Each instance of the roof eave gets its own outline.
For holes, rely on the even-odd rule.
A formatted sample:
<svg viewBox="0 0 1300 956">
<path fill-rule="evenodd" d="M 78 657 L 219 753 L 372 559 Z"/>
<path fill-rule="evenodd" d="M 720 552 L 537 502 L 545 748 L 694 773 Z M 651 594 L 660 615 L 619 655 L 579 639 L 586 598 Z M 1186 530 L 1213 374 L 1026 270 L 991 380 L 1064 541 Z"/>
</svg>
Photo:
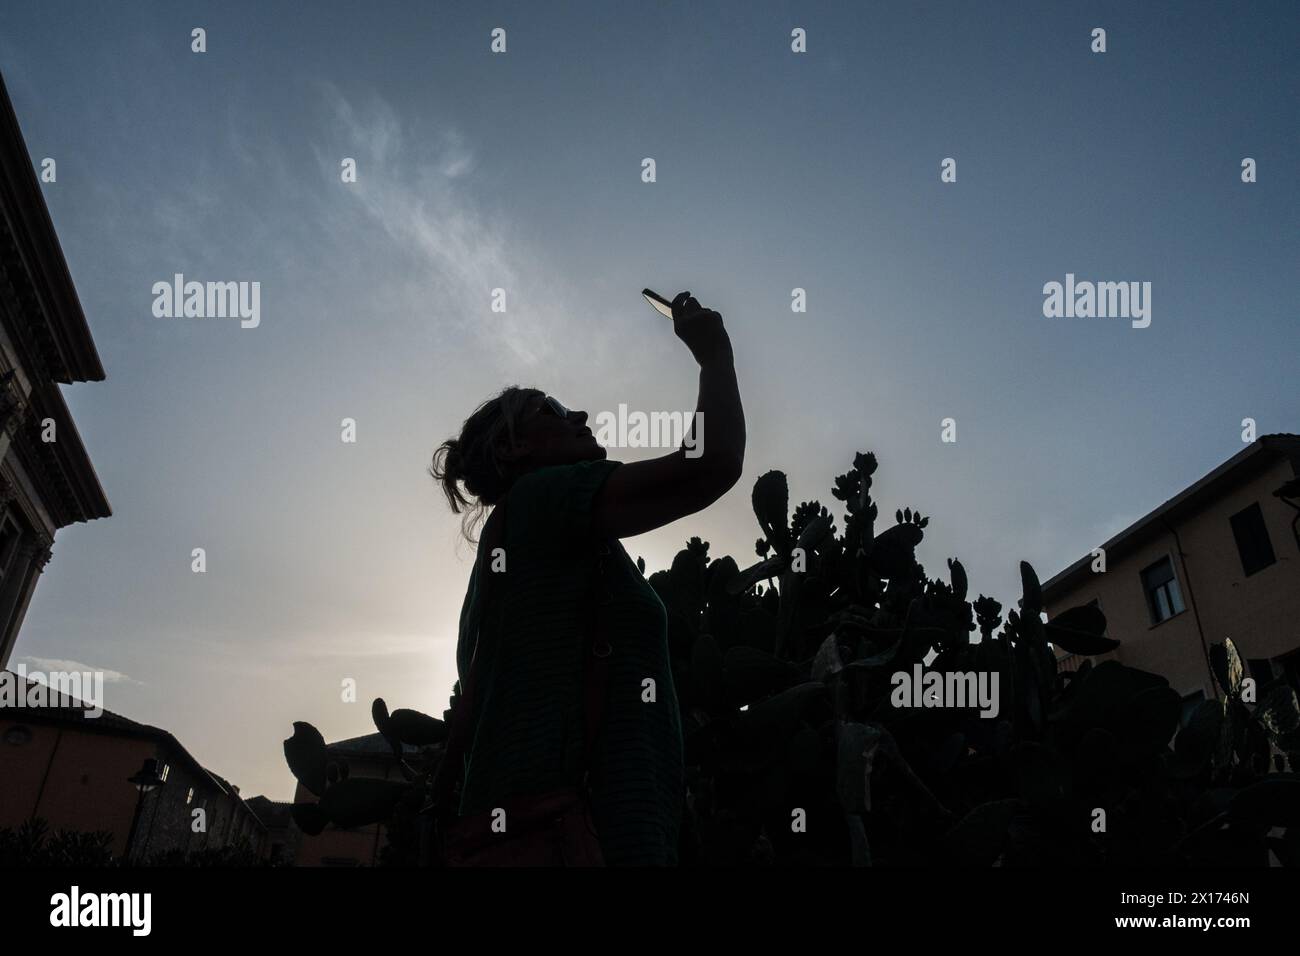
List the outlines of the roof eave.
<svg viewBox="0 0 1300 956">
<path fill-rule="evenodd" d="M 1285 457 L 1300 462 L 1300 436 L 1282 433 L 1262 436 L 1200 479 L 1118 533 L 1101 545 L 1108 558 L 1124 553 L 1126 545 L 1135 544 L 1158 521 L 1175 517 L 1189 509 L 1195 509 L 1206 494 L 1247 467 L 1263 467 L 1265 454 L 1270 461 Z M 1094 559 L 1091 552 L 1060 571 L 1042 585 L 1043 599 L 1049 602 L 1070 588 L 1090 566 Z"/>
</svg>

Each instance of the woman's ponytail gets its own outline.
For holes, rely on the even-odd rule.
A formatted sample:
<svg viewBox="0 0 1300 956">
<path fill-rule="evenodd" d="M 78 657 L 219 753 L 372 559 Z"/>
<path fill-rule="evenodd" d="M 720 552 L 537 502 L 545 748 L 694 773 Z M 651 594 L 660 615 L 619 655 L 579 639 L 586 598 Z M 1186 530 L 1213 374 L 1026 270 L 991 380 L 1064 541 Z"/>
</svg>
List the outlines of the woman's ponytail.
<svg viewBox="0 0 1300 956">
<path fill-rule="evenodd" d="M 484 518 L 488 507 L 498 503 L 513 483 L 514 473 L 500 460 L 500 445 L 513 443 L 516 425 L 531 398 L 543 392 L 511 386 L 480 406 L 465 422 L 459 436 L 447 439 L 434 452 L 430 473 L 439 483 L 453 513 L 469 512 L 462 524 L 462 534 L 472 541 L 466 527 Z"/>
</svg>

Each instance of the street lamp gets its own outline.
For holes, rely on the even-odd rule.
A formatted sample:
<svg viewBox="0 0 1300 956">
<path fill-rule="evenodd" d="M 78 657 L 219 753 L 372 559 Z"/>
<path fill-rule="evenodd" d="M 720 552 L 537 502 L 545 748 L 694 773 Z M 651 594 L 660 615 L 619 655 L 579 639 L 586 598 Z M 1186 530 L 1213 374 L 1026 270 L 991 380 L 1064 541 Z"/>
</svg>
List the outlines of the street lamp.
<svg viewBox="0 0 1300 956">
<path fill-rule="evenodd" d="M 165 785 L 170 767 L 154 758 L 146 758 L 139 771 L 127 779 L 139 792 L 126 847 L 125 857 L 129 861 L 133 848 L 144 797 L 146 793 Z"/>
</svg>

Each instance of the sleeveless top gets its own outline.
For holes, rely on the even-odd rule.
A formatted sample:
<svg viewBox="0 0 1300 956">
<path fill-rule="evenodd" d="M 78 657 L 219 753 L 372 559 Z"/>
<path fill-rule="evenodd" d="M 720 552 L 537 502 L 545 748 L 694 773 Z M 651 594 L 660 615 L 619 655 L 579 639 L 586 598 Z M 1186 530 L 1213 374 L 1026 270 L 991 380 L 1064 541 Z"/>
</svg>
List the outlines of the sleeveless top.
<svg viewBox="0 0 1300 956">
<path fill-rule="evenodd" d="M 460 811 L 463 815 L 491 809 L 509 795 L 547 791 L 579 782 L 584 735 L 582 688 L 584 642 L 589 630 L 596 541 L 592 536 L 592 505 L 605 480 L 621 462 L 595 460 L 541 468 L 518 479 L 508 494 L 504 548 L 505 574 L 483 600 L 493 555 L 485 552 L 475 564 L 461 612 L 457 665 L 463 688 L 477 639 L 482 642 L 476 676 L 478 682 Z M 604 581 L 613 599 L 603 612 L 604 630 L 612 646 L 603 730 L 595 745 L 590 769 L 593 813 L 602 850 L 608 865 L 675 865 L 684 791 L 683 751 L 680 715 L 670 666 L 665 607 L 616 538 L 610 538 Z"/>
</svg>

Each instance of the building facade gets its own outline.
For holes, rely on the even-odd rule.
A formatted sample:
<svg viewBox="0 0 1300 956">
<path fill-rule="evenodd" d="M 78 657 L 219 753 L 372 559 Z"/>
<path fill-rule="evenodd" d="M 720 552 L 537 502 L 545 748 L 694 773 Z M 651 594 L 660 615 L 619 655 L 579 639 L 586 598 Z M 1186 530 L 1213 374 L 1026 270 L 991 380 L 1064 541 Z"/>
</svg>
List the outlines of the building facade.
<svg viewBox="0 0 1300 956">
<path fill-rule="evenodd" d="M 64 700 L 69 706 L 5 707 L 0 716 L 0 827 L 16 827 L 42 818 L 52 830 L 111 833 L 113 856 L 136 862 L 162 854 L 183 854 L 241 846 L 253 854 L 266 856 L 268 830 L 232 784 L 203 767 L 170 732 L 106 711 L 91 717 L 75 701 Z M 148 765 L 162 782 L 143 794 L 130 780 Z"/>
<path fill-rule="evenodd" d="M 1042 585 L 1049 620 L 1070 607 L 1096 602 L 1107 619 L 1108 635 L 1121 642 L 1119 648 L 1104 657 L 1165 676 L 1188 704 L 1220 695 L 1209 665 L 1208 646 L 1231 637 L 1245 664 L 1246 674 L 1260 685 L 1281 675 L 1300 688 L 1300 435 L 1279 434 L 1264 436 L 1102 545 L 1106 570 L 1096 572 L 1097 554 L 1086 555 Z M 1081 660 L 1065 654 L 1059 659 L 1063 669 L 1073 669 Z"/>
<path fill-rule="evenodd" d="M 104 380 L 104 373 L 7 92 L 0 78 L 0 668 L 7 664 L 37 581 L 50 558 L 57 530 L 74 523 L 109 516 L 110 508 L 59 388 L 60 384 Z"/>
</svg>

